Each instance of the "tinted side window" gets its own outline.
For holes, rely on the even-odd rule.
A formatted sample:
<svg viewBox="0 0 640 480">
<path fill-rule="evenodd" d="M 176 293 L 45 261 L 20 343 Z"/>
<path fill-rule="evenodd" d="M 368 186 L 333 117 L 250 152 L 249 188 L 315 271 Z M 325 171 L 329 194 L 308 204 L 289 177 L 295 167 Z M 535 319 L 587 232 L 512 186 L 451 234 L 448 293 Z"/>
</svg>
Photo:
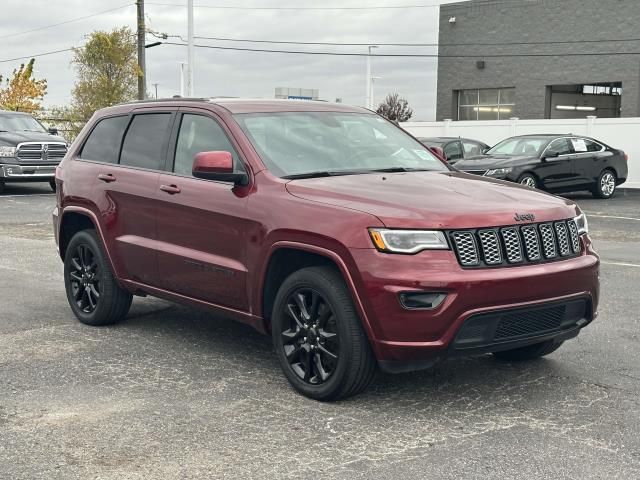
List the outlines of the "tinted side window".
<svg viewBox="0 0 640 480">
<path fill-rule="evenodd" d="M 181 123 L 176 148 L 173 172 L 183 175 L 191 175 L 192 171 L 193 159 L 197 153 L 207 151 L 226 151 L 232 154 L 234 164 L 234 171 L 239 172 L 245 171 L 244 170 L 236 152 L 225 133 L 216 121 L 209 117 L 201 115 L 189 114 L 184 114 Z"/>
<path fill-rule="evenodd" d="M 167 130 L 171 116 L 168 112 L 158 114 L 143 114 L 135 115 L 126 134 L 123 145 L 120 160 L 120 164 L 127 166 L 158 170 L 162 169 L 163 145 L 167 134 Z"/>
<path fill-rule="evenodd" d="M 463 154 L 462 147 L 460 142 L 454 142 L 446 145 L 444 149 L 444 152 L 448 160 L 453 160 L 463 158 Z"/>
<path fill-rule="evenodd" d="M 558 153 L 558 155 L 564 155 L 573 153 L 572 148 L 568 139 L 564 138 L 560 138 L 553 141 L 549 146 L 546 152 L 547 154 L 552 153 Z"/>
<path fill-rule="evenodd" d="M 90 134 L 85 143 L 80 154 L 80 158 L 108 163 L 117 163 L 119 151 L 123 134 L 128 122 L 128 116 L 120 116 L 116 117 L 106 118 L 98 122 Z"/>
<path fill-rule="evenodd" d="M 474 156 L 481 155 L 483 149 L 481 145 L 475 142 L 466 141 L 462 141 L 465 155 L 465 157 L 470 157 Z"/>
</svg>

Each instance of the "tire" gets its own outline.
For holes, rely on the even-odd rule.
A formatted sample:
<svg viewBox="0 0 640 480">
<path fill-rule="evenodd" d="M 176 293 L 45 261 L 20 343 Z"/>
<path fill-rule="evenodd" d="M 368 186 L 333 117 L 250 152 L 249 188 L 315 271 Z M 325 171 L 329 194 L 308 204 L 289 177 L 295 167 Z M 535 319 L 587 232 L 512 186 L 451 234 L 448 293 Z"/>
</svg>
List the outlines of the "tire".
<svg viewBox="0 0 640 480">
<path fill-rule="evenodd" d="M 523 174 L 523 175 L 519 177 L 518 182 L 520 184 L 526 186 L 530 188 L 538 188 L 538 182 L 535 176 L 531 174 Z"/>
<path fill-rule="evenodd" d="M 521 361 L 528 361 L 536 359 L 549 354 L 557 350 L 564 342 L 557 342 L 552 340 L 516 349 L 496 352 L 492 354 L 497 358 L 501 360 L 516 362 Z"/>
<path fill-rule="evenodd" d="M 55 192 L 56 192 L 57 187 L 55 181 L 56 180 L 50 180 L 49 183 L 49 185 L 52 191 Z"/>
<path fill-rule="evenodd" d="M 342 277 L 335 268 L 326 266 L 304 268 L 293 273 L 282 284 L 276 296 L 272 317 L 272 335 L 277 357 L 285 376 L 297 391 L 310 398 L 323 401 L 339 400 L 361 392 L 371 383 L 377 371 L 377 363 L 356 311 L 349 291 Z"/>
<path fill-rule="evenodd" d="M 612 197 L 615 193 L 617 182 L 617 178 L 615 172 L 607 169 L 602 171 L 599 176 L 596 184 L 594 188 L 593 193 L 594 197 L 602 199 L 607 199 Z"/>
<path fill-rule="evenodd" d="M 67 246 L 64 262 L 64 276 L 66 293 L 71 309 L 81 323 L 94 326 L 100 326 L 113 324 L 123 319 L 128 312 L 132 301 L 132 295 L 117 284 L 95 230 L 84 230 L 75 234 Z"/>
</svg>

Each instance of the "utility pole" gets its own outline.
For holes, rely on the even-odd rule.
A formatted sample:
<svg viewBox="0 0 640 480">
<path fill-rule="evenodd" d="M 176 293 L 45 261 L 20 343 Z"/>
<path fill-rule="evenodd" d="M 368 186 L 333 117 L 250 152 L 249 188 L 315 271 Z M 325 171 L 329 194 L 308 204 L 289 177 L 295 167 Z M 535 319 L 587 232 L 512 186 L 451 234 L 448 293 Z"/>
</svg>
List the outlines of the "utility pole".
<svg viewBox="0 0 640 480">
<path fill-rule="evenodd" d="M 180 64 L 180 95 L 181 97 L 185 97 L 185 67 L 186 63 L 182 62 Z"/>
<path fill-rule="evenodd" d="M 188 8 L 188 51 L 186 79 L 186 96 L 189 97 L 193 96 L 194 92 L 193 86 L 194 68 L 194 30 L 193 7 L 193 0 L 188 0 L 187 10 Z"/>
<path fill-rule="evenodd" d="M 369 109 L 373 109 L 372 90 L 371 67 L 371 61 L 372 49 L 379 47 L 375 45 L 368 46 L 368 51 L 366 67 L 366 100 L 365 107 Z"/>
<path fill-rule="evenodd" d="M 155 87 L 155 97 L 157 100 L 158 96 L 158 88 L 159 82 L 156 82 L 151 84 Z"/>
<path fill-rule="evenodd" d="M 137 12 L 137 39 L 138 61 L 138 65 L 140 72 L 138 76 L 138 100 L 144 100 L 146 96 L 146 75 L 145 52 L 145 29 L 144 6 L 144 0 L 136 0 Z"/>
</svg>

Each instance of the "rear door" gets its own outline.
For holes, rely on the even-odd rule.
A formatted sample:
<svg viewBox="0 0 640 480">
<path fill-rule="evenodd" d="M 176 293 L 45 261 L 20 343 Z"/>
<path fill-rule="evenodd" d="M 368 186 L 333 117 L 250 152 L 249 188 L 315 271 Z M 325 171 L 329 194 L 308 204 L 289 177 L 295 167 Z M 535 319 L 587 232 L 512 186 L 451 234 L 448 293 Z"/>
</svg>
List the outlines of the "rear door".
<svg viewBox="0 0 640 480">
<path fill-rule="evenodd" d="M 160 182 L 156 192 L 159 207 L 158 224 L 158 269 L 163 288 L 188 297 L 243 311 L 248 311 L 246 248 L 248 226 L 246 189 L 234 187 L 232 183 L 197 179 L 191 175 L 194 155 L 204 151 L 227 151 L 232 154 L 236 171 L 246 170 L 237 148 L 221 121 L 213 113 L 195 108 L 183 108 L 176 122 L 167 163 L 167 171 L 160 176 Z"/>
<path fill-rule="evenodd" d="M 577 137 L 571 139 L 575 153 L 573 160 L 573 168 L 575 176 L 575 185 L 581 187 L 589 186 L 595 182 L 603 169 L 606 167 L 613 154 L 609 151 L 601 144 L 591 139 Z"/>
<path fill-rule="evenodd" d="M 539 178 L 543 187 L 549 189 L 563 189 L 571 185 L 574 179 L 573 166 L 573 157 L 574 153 L 572 145 L 568 138 L 563 137 L 553 140 L 546 148 L 541 157 L 546 159 L 535 165 L 534 171 Z M 553 153 L 557 153 L 558 157 L 548 157 Z"/>
<path fill-rule="evenodd" d="M 120 277 L 152 285 L 156 284 L 157 270 L 155 247 L 156 231 L 156 204 L 155 195 L 161 170 L 164 164 L 170 129 L 174 114 L 166 111 L 142 110 L 110 122 L 103 120 L 97 125 L 82 149 L 81 158 L 89 160 L 99 158 L 93 169 L 95 177 L 91 197 L 96 199 L 100 219 L 108 247 Z M 111 131 L 111 144 L 103 145 L 103 154 L 92 141 L 92 137 L 99 128 Z"/>
</svg>

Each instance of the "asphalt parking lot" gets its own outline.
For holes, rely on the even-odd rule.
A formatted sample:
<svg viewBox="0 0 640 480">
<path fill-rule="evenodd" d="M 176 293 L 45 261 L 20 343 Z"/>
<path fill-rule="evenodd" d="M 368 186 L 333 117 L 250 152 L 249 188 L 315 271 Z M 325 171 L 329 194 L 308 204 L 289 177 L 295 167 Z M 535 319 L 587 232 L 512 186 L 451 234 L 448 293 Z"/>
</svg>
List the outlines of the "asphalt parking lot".
<svg viewBox="0 0 640 480">
<path fill-rule="evenodd" d="M 640 294 L 640 191 L 620 191 L 612 201 L 593 200 L 589 195 L 572 196 L 588 214 L 591 232 L 601 256 L 602 299 L 598 321 L 549 357 L 526 365 L 497 362 L 490 356 L 452 360 L 427 371 L 396 376 L 380 375 L 367 393 L 332 405 L 315 402 L 294 393 L 279 370 L 269 339 L 237 323 L 155 299 L 135 299 L 128 321 L 110 328 L 93 328 L 77 323 L 67 304 L 62 279 L 62 265 L 56 253 L 49 217 L 56 199 L 45 186 L 9 186 L 0 199 L 0 463 L 1 479 L 295 478 L 574 479 L 640 478 Z"/>
</svg>

